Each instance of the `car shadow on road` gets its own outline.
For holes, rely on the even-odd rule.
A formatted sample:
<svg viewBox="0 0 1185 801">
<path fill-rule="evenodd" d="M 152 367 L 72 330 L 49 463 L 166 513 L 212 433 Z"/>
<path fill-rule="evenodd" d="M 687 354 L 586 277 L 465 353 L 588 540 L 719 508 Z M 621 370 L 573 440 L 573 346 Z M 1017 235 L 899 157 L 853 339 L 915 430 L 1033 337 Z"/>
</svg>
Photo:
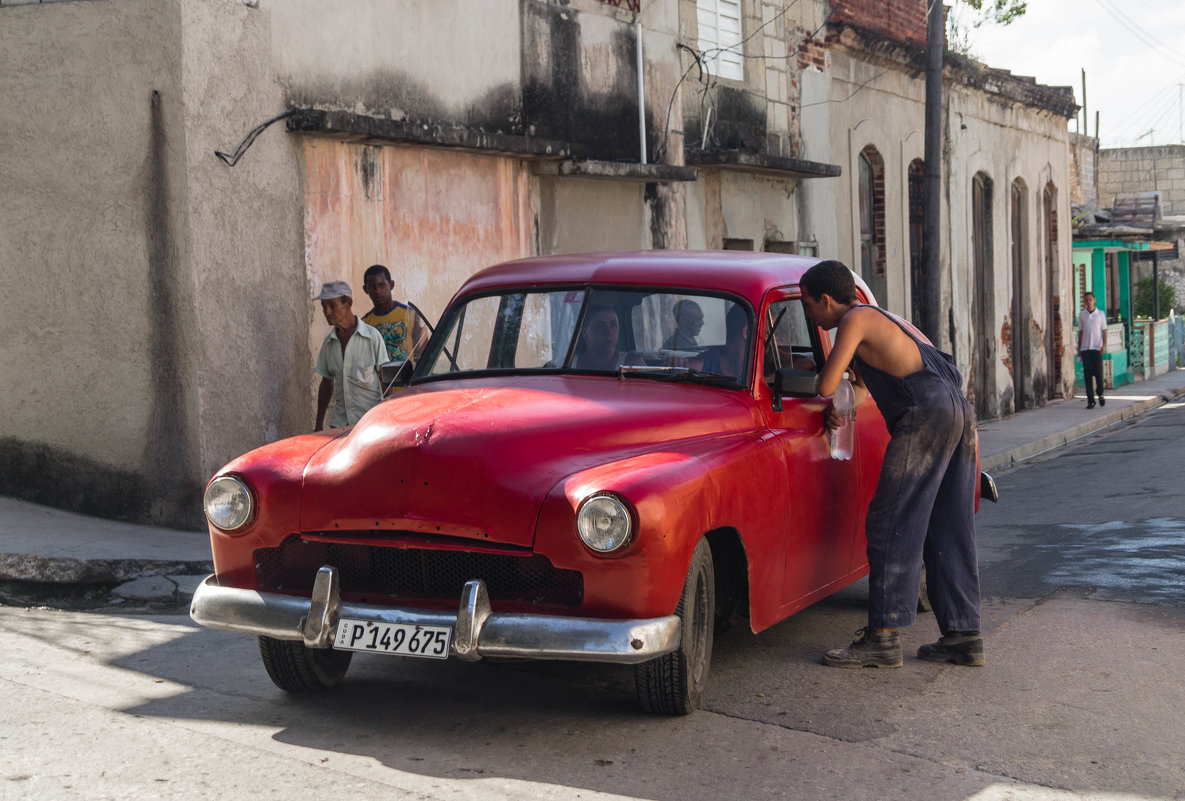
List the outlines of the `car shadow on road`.
<svg viewBox="0 0 1185 801">
<path fill-rule="evenodd" d="M 245 747 L 405 788 L 442 787 L 450 793 L 480 791 L 472 782 L 496 779 L 511 798 L 566 794 L 557 788 L 661 799 L 846 795 L 867 798 L 867 771 L 876 771 L 884 797 L 908 797 L 919 782 L 960 800 L 1004 780 L 1081 791 L 1155 791 L 1181 779 L 1185 753 L 1168 732 L 1178 721 L 1167 719 L 1182 693 L 1168 677 L 1185 656 L 1181 609 L 1120 604 L 1100 603 L 1068 591 L 1040 599 L 994 599 L 984 604 L 991 656 L 986 668 L 962 668 L 919 661 L 915 647 L 937 634 L 933 616 L 923 615 L 904 635 L 905 665 L 899 670 L 835 670 L 819 664 L 822 650 L 844 644 L 865 619 L 866 586 L 861 582 L 756 635 L 739 625 L 717 639 L 709 690 L 702 710 L 685 718 L 655 718 L 636 709 L 630 667 L 568 663 L 468 663 L 374 656 L 358 658 L 341 688 L 314 696 L 287 695 L 270 684 L 252 637 L 201 629 L 182 616 L 137 616 L 66 612 L 51 634 L 31 618 L 6 617 L 12 632 L 56 642 L 78 658 L 121 671 L 126 700 L 112 707 L 122 714 L 152 717 Z M 1087 664 L 1072 659 L 1083 635 L 1100 625 L 1125 638 Z M 1160 656 L 1139 649 L 1146 642 L 1158 642 Z"/>
<path fill-rule="evenodd" d="M 343 685 L 327 693 L 302 696 L 282 693 L 267 679 L 252 638 L 201 629 L 120 659 L 115 664 L 190 687 L 187 692 L 146 701 L 125 710 L 128 714 L 234 723 L 234 735 L 294 747 L 293 753 L 347 770 L 378 763 L 388 770 L 446 782 L 492 779 L 657 799 L 783 796 L 788 786 L 858 794 L 863 782 L 858 773 L 836 777 L 834 749 L 894 737 L 903 700 L 928 692 L 942 668 L 910 659 L 904 671 L 835 671 L 818 663 L 823 649 L 845 643 L 865 616 L 866 587 L 862 581 L 755 636 L 743 623 L 718 637 L 708 694 L 702 710 L 687 717 L 663 718 L 640 712 L 633 697 L 632 667 L 558 662 L 461 662 L 373 656 L 356 658 Z M 877 759 L 890 759 L 933 781 L 951 782 L 948 766 L 931 764 L 927 757 L 896 754 L 874 747 Z M 954 780 L 963 798 L 987 785 L 968 763 Z"/>
</svg>

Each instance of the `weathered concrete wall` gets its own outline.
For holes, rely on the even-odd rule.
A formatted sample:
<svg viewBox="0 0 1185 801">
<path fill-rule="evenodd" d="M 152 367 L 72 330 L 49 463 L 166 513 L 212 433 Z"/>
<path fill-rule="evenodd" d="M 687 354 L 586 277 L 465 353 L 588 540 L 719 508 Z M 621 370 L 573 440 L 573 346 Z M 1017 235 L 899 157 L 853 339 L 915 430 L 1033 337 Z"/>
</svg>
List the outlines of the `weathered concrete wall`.
<svg viewBox="0 0 1185 801">
<path fill-rule="evenodd" d="M 538 182 L 539 203 L 538 228 L 539 252 L 544 254 L 623 249 L 643 249 L 651 247 L 650 222 L 645 203 L 643 183 L 570 178 L 539 178 L 534 179 Z"/>
<path fill-rule="evenodd" d="M 1098 184 L 1097 169 L 1099 150 L 1097 139 L 1077 133 L 1069 133 L 1071 190 L 1070 203 L 1074 204 L 1098 206 Z"/>
<path fill-rule="evenodd" d="M 828 97 L 830 84 L 830 54 L 824 52 L 819 54 L 823 63 L 819 65 L 810 65 L 800 73 L 802 106 L 800 124 L 803 145 L 802 158 L 821 163 L 839 164 L 843 161 L 832 142 L 831 127 L 831 104 Z M 843 168 L 840 176 L 835 178 L 802 181 L 799 186 L 799 230 L 802 240 L 816 242 L 818 255 L 840 258 L 838 216 L 833 210 L 838 208 L 837 192 L 849 181 L 850 170 Z M 881 303 L 887 302 L 878 298 Z"/>
<path fill-rule="evenodd" d="M 773 175 L 755 174 L 733 171 L 722 171 L 720 176 L 721 194 L 721 211 L 724 238 L 752 242 L 752 250 L 766 250 L 766 242 L 795 243 L 799 240 L 796 190 L 799 184 L 796 180 Z"/>
<path fill-rule="evenodd" d="M 942 240 L 943 262 L 950 266 L 942 277 L 943 307 L 950 309 L 939 346 L 953 353 L 973 395 L 977 370 L 983 370 L 988 395 L 982 411 L 989 417 L 1005 416 L 1015 411 L 1014 378 L 1021 381 L 1020 403 L 1026 407 L 1044 404 L 1053 383 L 1053 394 L 1060 397 L 1072 389 L 1073 351 L 1058 344 L 1068 342 L 1069 316 L 1064 311 L 1055 316 L 1048 299 L 1059 305 L 1070 281 L 1069 146 L 1064 116 L 950 79 L 948 74 Z M 924 77 L 887 58 L 877 58 L 860 47 L 860 39 L 845 31 L 829 53 L 831 159 L 844 165 L 844 177 L 834 183 L 836 197 L 837 257 L 858 271 L 860 250 L 858 154 L 871 145 L 883 161 L 885 277 L 873 284 L 883 305 L 908 317 L 911 313 L 908 172 L 911 161 L 924 159 Z M 980 170 L 993 179 L 992 235 L 993 255 L 988 302 L 991 318 L 981 323 L 974 316 L 976 286 L 972 248 L 971 180 Z M 1011 262 L 1010 187 L 1017 180 L 1024 188 L 1024 212 L 1020 236 L 1024 276 L 1018 286 L 1013 283 Z M 1048 265 L 1047 226 L 1043 213 L 1043 192 L 1050 187 L 1056 202 L 1052 266 Z M 977 364 L 980 341 L 986 336 L 989 364 Z M 1024 344 L 1015 370 L 1009 347 L 1013 340 Z M 1021 297 L 1022 319 L 1014 322 L 1012 308 L 1014 292 Z"/>
<path fill-rule="evenodd" d="M 396 120 L 443 122 L 577 143 L 589 158 L 637 159 L 640 152 L 637 90 L 636 31 L 631 14 L 592 0 L 556 3 L 545 0 L 427 0 L 393 3 L 383 0 L 357 0 L 343 6 L 308 0 L 265 3 L 274 18 L 272 49 L 278 74 L 291 106 L 341 110 Z M 647 7 L 642 17 L 647 85 L 647 139 L 651 150 L 661 144 L 667 102 L 676 88 L 675 14 L 662 3 Z"/>
<path fill-rule="evenodd" d="M 780 156 L 801 156 L 802 143 L 795 111 L 800 91 L 798 79 L 800 67 L 797 53 L 805 32 L 816 31 L 822 24 L 824 4 L 820 2 L 795 2 L 791 0 L 741 0 L 742 28 L 743 80 L 724 78 L 701 69 L 688 51 L 681 52 L 679 72 L 687 70 L 681 100 L 684 131 L 689 148 L 709 150 L 743 149 Z M 696 0 L 678 0 L 680 42 L 698 50 L 699 40 Z"/>
<path fill-rule="evenodd" d="M 338 109 L 397 119 L 461 121 L 496 128 L 512 125 L 521 111 L 519 0 L 483 0 L 479 3 L 456 0 L 393 3 L 388 0 L 352 0 L 346 3 L 325 3 L 318 0 L 264 0 L 273 20 L 271 50 L 277 73 L 292 106 Z"/>
<path fill-rule="evenodd" d="M 949 334 L 961 368 L 967 376 L 979 337 L 987 337 L 993 344 L 993 359 L 974 368 L 986 370 L 984 406 L 988 417 L 1006 416 L 1017 410 L 1013 380 L 1022 380 L 1021 402 L 1025 408 L 1043 404 L 1051 382 L 1056 396 L 1065 396 L 1073 387 L 1073 347 L 1049 354 L 1045 345 L 1049 326 L 1059 326 L 1063 343 L 1068 342 L 1073 304 L 1067 305 L 1070 277 L 1069 150 L 1065 116 L 958 85 L 949 92 L 946 136 L 948 187 L 952 317 Z M 992 180 L 991 232 L 993 248 L 991 291 L 988 304 L 992 318 L 981 321 L 973 318 L 975 283 L 973 251 L 972 179 L 980 171 Z M 1019 242 L 1023 270 L 1020 285 L 1013 283 L 1012 264 L 1011 186 L 1021 186 L 1024 210 Z M 1054 264 L 1046 264 L 1047 227 L 1043 219 L 1043 192 L 1050 188 L 1056 196 L 1056 236 Z M 1009 346 L 1012 338 L 1029 346 L 1019 348 L 1024 362 L 1013 366 Z M 1051 319 L 1045 300 L 1052 295 L 1061 305 L 1060 319 Z M 1021 319 L 1013 319 L 1014 294 L 1021 298 Z"/>
<path fill-rule="evenodd" d="M 0 259 L 6 293 L 0 328 L 6 337 L 0 407 L 3 492 L 90 512 L 171 524 L 198 525 L 203 481 L 227 457 L 279 435 L 296 419 L 292 398 L 258 362 L 300 372 L 307 357 L 302 340 L 281 333 L 300 296 L 300 331 L 306 327 L 299 241 L 299 216 L 290 143 L 262 136 L 248 161 L 232 173 L 212 156 L 214 148 L 231 146 L 257 122 L 280 109 L 279 93 L 268 94 L 258 54 L 266 54 L 267 24 L 262 11 L 214 0 L 181 3 L 142 0 L 0 8 L 0 123 L 12 143 L 0 151 L 0 224 L 6 244 Z M 273 173 L 288 159 L 288 186 Z"/>
<path fill-rule="evenodd" d="M 181 77 L 174 55 L 180 48 L 181 32 L 175 4 L 146 2 L 76 3 L 0 8 L 0 127 L 6 134 L 0 153 L 0 279 L 6 289 L 0 303 L 0 335 L 5 339 L 0 386 L 0 424 L 6 493 L 78 507 L 88 485 L 102 486 L 111 497 L 98 501 L 110 512 L 129 506 L 143 510 L 153 504 L 153 489 L 144 477 L 151 467 L 188 471 L 192 454 L 191 407 L 176 383 L 190 368 L 189 352 L 182 344 L 188 287 L 180 268 L 187 239 L 179 225 L 184 194 L 184 143 L 176 139 L 182 130 Z M 173 427 L 181 445 L 170 460 L 166 443 L 155 435 Z"/>
<path fill-rule="evenodd" d="M 269 48 L 272 21 L 269 13 L 238 3 L 186 0 L 179 4 L 184 40 L 181 62 L 185 96 L 186 214 L 194 328 L 188 344 L 197 358 L 191 382 L 195 394 L 198 478 L 203 482 L 228 460 L 253 447 L 309 429 L 310 411 L 303 393 L 313 371 L 303 336 L 313 313 L 303 267 L 304 246 L 299 144 L 277 124 L 263 132 L 233 169 L 212 156 L 215 150 L 231 151 L 252 127 L 284 110 L 284 94 L 272 71 Z"/>
<path fill-rule="evenodd" d="M 1098 156 L 1098 182 L 1099 204 L 1100 208 L 1111 208 L 1115 197 L 1130 197 L 1146 191 L 1159 191 L 1161 195 L 1161 213 L 1165 216 L 1185 215 L 1185 144 L 1160 146 L 1102 149 Z"/>
<path fill-rule="evenodd" d="M 884 179 L 884 275 L 872 283 L 880 303 L 890 310 L 908 317 L 911 313 L 910 296 L 908 214 L 908 168 L 911 160 L 924 158 L 924 80 L 910 77 L 902 67 L 868 59 L 843 47 L 835 47 L 830 54 L 830 114 L 832 158 L 843 166 L 843 176 L 835 181 L 837 242 L 836 256 L 855 271 L 860 272 L 859 156 L 867 147 L 874 147 L 882 160 Z"/>
</svg>

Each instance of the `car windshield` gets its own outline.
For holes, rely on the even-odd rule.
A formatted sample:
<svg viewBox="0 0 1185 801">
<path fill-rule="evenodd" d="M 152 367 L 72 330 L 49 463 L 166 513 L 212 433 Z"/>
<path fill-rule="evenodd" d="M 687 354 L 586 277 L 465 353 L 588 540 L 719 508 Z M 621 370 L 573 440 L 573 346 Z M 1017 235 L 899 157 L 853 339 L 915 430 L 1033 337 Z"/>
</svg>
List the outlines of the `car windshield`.
<svg viewBox="0 0 1185 801">
<path fill-rule="evenodd" d="M 752 312 L 739 298 L 668 289 L 654 290 L 585 287 L 550 290 L 525 289 L 475 297 L 454 307 L 440 327 L 416 374 L 418 378 L 496 371 L 535 372 L 605 372 L 651 378 L 737 385 L 748 377 Z"/>
</svg>

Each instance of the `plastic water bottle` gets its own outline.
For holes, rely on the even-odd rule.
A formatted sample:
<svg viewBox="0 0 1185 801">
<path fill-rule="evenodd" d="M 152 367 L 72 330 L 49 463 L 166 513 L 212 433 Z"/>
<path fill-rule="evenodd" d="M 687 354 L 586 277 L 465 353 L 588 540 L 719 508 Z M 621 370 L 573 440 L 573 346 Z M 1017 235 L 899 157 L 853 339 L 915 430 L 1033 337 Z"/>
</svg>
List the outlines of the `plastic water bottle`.
<svg viewBox="0 0 1185 801">
<path fill-rule="evenodd" d="M 832 398 L 833 406 L 840 416 L 842 421 L 840 426 L 830 432 L 830 447 L 832 459 L 847 460 L 852 458 L 854 446 L 855 414 L 855 398 L 853 388 L 846 372 Z"/>
</svg>

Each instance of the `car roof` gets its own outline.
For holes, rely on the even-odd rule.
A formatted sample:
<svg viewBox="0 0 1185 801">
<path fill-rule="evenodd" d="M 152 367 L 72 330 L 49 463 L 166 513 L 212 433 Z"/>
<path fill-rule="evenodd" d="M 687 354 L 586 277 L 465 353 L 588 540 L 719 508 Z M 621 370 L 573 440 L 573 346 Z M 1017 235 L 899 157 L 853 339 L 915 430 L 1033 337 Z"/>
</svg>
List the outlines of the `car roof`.
<svg viewBox="0 0 1185 801">
<path fill-rule="evenodd" d="M 564 254 L 525 258 L 502 263 L 480 271 L 466 281 L 457 295 L 489 291 L 512 286 L 595 284 L 625 286 L 679 287 L 738 294 L 757 304 L 768 289 L 796 284 L 806 270 L 824 259 L 778 253 L 737 251 L 651 250 Z M 863 287 L 863 283 L 856 275 L 857 283 Z"/>
</svg>

